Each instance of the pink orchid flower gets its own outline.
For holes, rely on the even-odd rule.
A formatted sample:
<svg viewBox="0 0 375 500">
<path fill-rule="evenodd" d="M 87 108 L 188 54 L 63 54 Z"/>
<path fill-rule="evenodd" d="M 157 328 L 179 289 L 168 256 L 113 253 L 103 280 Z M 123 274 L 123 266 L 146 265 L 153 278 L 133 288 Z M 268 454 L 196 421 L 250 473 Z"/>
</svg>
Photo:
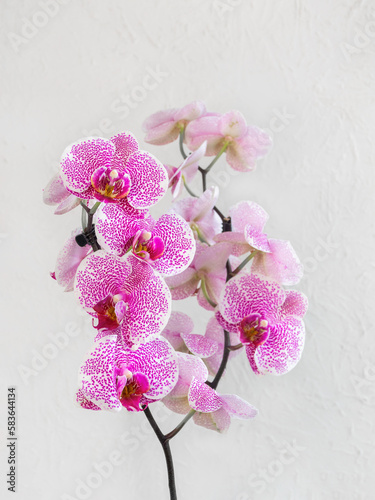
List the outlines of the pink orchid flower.
<svg viewBox="0 0 375 500">
<path fill-rule="evenodd" d="M 174 387 L 178 379 L 178 366 L 177 357 L 171 345 L 164 339 L 152 339 L 133 350 L 123 346 L 122 342 L 117 335 L 108 335 L 96 341 L 93 347 L 89 352 L 79 371 L 79 388 L 76 399 L 80 406 L 87 409 L 119 411 L 124 407 L 129 411 L 143 411 L 148 405 L 165 397 Z"/>
<path fill-rule="evenodd" d="M 304 346 L 305 330 L 302 319 L 307 309 L 307 299 L 303 294 L 297 291 L 284 291 L 279 282 L 268 280 L 255 274 L 241 273 L 226 283 L 219 304 L 219 310 L 216 314 L 219 323 L 229 331 L 233 331 L 238 334 L 242 343 L 246 348 L 246 353 L 252 369 L 257 374 L 268 374 L 280 375 L 288 372 L 298 363 Z"/>
<path fill-rule="evenodd" d="M 66 149 L 61 159 L 61 177 L 67 190 L 79 198 L 88 200 L 93 199 L 105 202 L 115 202 L 121 204 L 126 200 L 133 208 L 144 209 L 153 205 L 163 197 L 167 189 L 168 183 L 168 176 L 162 164 L 148 152 L 139 150 L 137 141 L 131 133 L 125 132 L 112 137 L 110 140 L 98 137 L 91 137 L 83 139 L 73 144 Z"/>
<path fill-rule="evenodd" d="M 173 300 L 179 300 L 184 299 L 197 293 L 198 303 L 207 310 L 214 310 L 218 301 L 226 280 L 226 270 L 225 266 L 231 251 L 231 245 L 226 243 L 219 243 L 210 247 L 204 244 L 197 242 L 197 250 L 193 261 L 187 269 L 178 275 L 166 278 L 166 282 L 170 289 Z"/>
<path fill-rule="evenodd" d="M 65 243 L 58 255 L 56 263 L 55 270 L 52 274 L 60 286 L 64 287 L 66 292 L 73 291 L 76 272 L 83 259 L 92 251 L 92 247 L 89 245 L 82 247 L 77 244 L 75 238 L 78 234 L 82 233 L 82 229 L 76 229 Z"/>
<path fill-rule="evenodd" d="M 92 316 L 98 319 L 98 324 L 94 327 L 100 330 L 119 330 L 126 345 L 138 344 L 145 341 L 151 336 L 160 334 L 169 319 L 171 304 L 171 297 L 169 289 L 163 279 L 154 273 L 151 267 L 140 261 L 131 255 L 124 259 L 100 250 L 87 256 L 81 263 L 77 270 L 74 287 L 81 306 Z"/>
<path fill-rule="evenodd" d="M 188 267 L 194 258 L 196 246 L 194 236 L 187 222 L 179 215 L 172 211 L 163 215 L 156 221 L 151 216 L 140 213 L 136 215 L 124 210 L 114 204 L 101 205 L 97 213 L 95 228 L 98 242 L 102 249 L 120 256 L 131 250 L 134 256 L 148 264 L 163 275 L 170 276 L 180 273 Z"/>
<path fill-rule="evenodd" d="M 168 174 L 169 180 L 169 186 L 171 189 L 172 197 L 174 201 L 181 193 L 183 189 L 184 183 L 190 183 L 194 178 L 197 174 L 200 160 L 205 156 L 207 143 L 206 140 L 199 148 L 188 156 L 181 164 L 178 168 L 173 167 L 171 166 L 165 165 Z"/>
<path fill-rule="evenodd" d="M 146 133 L 145 142 L 146 142 L 156 145 L 164 145 L 172 142 L 178 138 L 179 134 L 186 126 L 190 122 L 202 116 L 206 112 L 205 103 L 198 101 L 193 101 L 193 102 L 179 109 L 175 108 L 157 112 L 149 117 L 143 124 L 143 129 Z"/>
<path fill-rule="evenodd" d="M 212 114 L 204 116 L 189 123 L 186 129 L 185 140 L 187 145 L 191 150 L 195 150 L 207 139 L 207 147 L 206 156 L 213 156 L 225 151 L 227 161 L 234 170 L 241 171 L 249 171 L 253 170 L 257 159 L 263 157 L 268 151 L 271 145 L 271 138 L 264 132 L 260 129 L 253 126 L 248 126 L 244 117 L 239 111 L 230 111 L 223 115 Z"/>
<path fill-rule="evenodd" d="M 211 187 L 204 192 L 199 198 L 188 197 L 178 201 L 172 205 L 172 209 L 186 220 L 189 224 L 196 238 L 209 243 L 213 243 L 213 239 L 216 234 L 221 232 L 222 224 L 220 217 L 218 215 L 213 209 L 217 201 L 219 195 L 219 191 L 217 187 Z"/>
<path fill-rule="evenodd" d="M 44 189 L 43 192 L 43 200 L 45 204 L 50 205 L 58 205 L 54 213 L 58 215 L 64 214 L 73 209 L 79 205 L 81 200 L 74 195 L 69 192 L 65 187 L 61 177 L 58 172 L 50 181 Z"/>
<path fill-rule="evenodd" d="M 202 426 L 211 430 L 215 430 L 222 433 L 226 431 L 229 427 L 231 422 L 231 418 L 244 419 L 252 419 L 257 415 L 258 410 L 246 401 L 236 395 L 220 394 L 203 382 L 194 377 L 189 388 L 188 398 L 189 406 L 198 412 L 194 414 L 193 419 L 196 424 Z"/>
<path fill-rule="evenodd" d="M 242 201 L 230 209 L 230 213 L 232 224 L 232 232 L 227 232 L 216 235 L 214 240 L 218 242 L 227 242 L 232 244 L 232 254 L 238 256 L 248 252 L 252 252 L 256 251 L 252 263 L 252 272 L 263 275 L 284 285 L 289 286 L 297 284 L 303 276 L 303 267 L 297 255 L 289 241 L 274 239 L 269 239 L 263 231 L 264 226 L 268 219 L 268 214 L 261 206 L 254 202 L 246 201 Z"/>
</svg>

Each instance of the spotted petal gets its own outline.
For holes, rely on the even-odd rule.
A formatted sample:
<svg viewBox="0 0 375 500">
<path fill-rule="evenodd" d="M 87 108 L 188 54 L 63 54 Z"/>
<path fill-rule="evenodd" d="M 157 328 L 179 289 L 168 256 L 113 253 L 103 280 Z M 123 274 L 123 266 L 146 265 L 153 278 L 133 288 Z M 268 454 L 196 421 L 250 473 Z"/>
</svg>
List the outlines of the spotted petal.
<svg viewBox="0 0 375 500">
<path fill-rule="evenodd" d="M 200 381 L 195 378 L 194 377 L 190 385 L 188 397 L 190 406 L 197 411 L 205 413 L 209 413 L 217 410 L 222 407 L 223 403 L 222 403 L 221 399 L 214 389 L 213 389 L 206 384 Z"/>
<path fill-rule="evenodd" d="M 201 358 L 206 358 L 212 356 L 217 352 L 218 348 L 218 343 L 214 340 L 208 338 L 201 335 L 184 333 L 180 335 L 191 353 Z"/>
<path fill-rule="evenodd" d="M 231 395 L 220 395 L 223 402 L 223 407 L 229 412 L 232 417 L 242 419 L 247 419 L 254 418 L 258 413 L 257 409 L 246 401 L 239 397 L 240 396 L 229 394 Z"/>
</svg>

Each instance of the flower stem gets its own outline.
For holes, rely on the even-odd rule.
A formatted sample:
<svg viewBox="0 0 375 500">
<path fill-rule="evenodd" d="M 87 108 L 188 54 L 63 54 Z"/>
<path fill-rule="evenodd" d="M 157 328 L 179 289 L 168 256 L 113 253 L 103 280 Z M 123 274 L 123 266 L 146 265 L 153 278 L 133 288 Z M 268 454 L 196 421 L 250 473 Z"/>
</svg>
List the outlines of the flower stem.
<svg viewBox="0 0 375 500">
<path fill-rule="evenodd" d="M 226 150 L 228 146 L 229 142 L 225 142 L 223 146 L 219 152 L 208 166 L 204 170 L 207 175 L 208 173 L 221 156 Z"/>
<path fill-rule="evenodd" d="M 188 421 L 192 418 L 196 411 L 193 408 L 178 425 L 172 431 L 165 435 L 165 438 L 168 439 L 172 439 L 185 425 Z"/>
<path fill-rule="evenodd" d="M 154 418 L 149 408 L 144 409 L 144 413 L 156 435 L 163 449 L 166 461 L 167 467 L 168 476 L 168 480 L 170 495 L 170 500 L 177 500 L 177 495 L 175 481 L 174 469 L 172 456 L 169 444 L 169 437 L 165 436 L 161 431 Z"/>
<path fill-rule="evenodd" d="M 230 273 L 230 277 L 229 279 L 233 278 L 236 275 L 243 269 L 250 260 L 254 258 L 258 251 L 256 250 L 254 250 L 254 251 L 250 253 L 238 267 Z"/>
<path fill-rule="evenodd" d="M 186 181 L 184 176 L 182 176 L 183 183 L 185 188 L 189 194 L 193 197 L 197 198 L 198 196 L 193 192 L 192 191 L 188 185 Z"/>
<path fill-rule="evenodd" d="M 211 388 L 216 389 L 221 378 L 225 370 L 229 356 L 230 350 L 230 343 L 229 332 L 225 330 L 224 331 L 224 346 L 223 357 L 218 371 L 213 381 L 211 382 L 206 382 Z"/>
<path fill-rule="evenodd" d="M 180 130 L 179 141 L 179 145 L 181 156 L 182 154 L 183 159 L 186 159 L 187 157 L 187 156 L 184 150 L 183 144 L 185 133 L 185 128 L 183 128 Z"/>
</svg>

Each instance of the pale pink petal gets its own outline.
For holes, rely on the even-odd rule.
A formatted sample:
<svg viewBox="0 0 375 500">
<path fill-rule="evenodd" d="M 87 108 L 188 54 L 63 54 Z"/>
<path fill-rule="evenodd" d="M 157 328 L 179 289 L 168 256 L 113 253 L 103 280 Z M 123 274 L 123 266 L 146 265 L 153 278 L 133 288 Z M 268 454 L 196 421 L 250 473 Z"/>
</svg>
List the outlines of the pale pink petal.
<svg viewBox="0 0 375 500">
<path fill-rule="evenodd" d="M 88 137 L 71 144 L 64 152 L 61 161 L 61 177 L 67 189 L 72 192 L 78 194 L 82 193 L 91 186 L 91 177 L 94 171 L 99 167 L 111 167 L 113 158 L 115 151 L 115 145 L 109 140 L 98 137 Z"/>
<path fill-rule="evenodd" d="M 223 406 L 229 413 L 232 417 L 242 419 L 248 419 L 253 418 L 257 415 L 258 411 L 256 408 L 243 399 L 236 395 L 220 395 L 223 402 Z"/>
<path fill-rule="evenodd" d="M 127 369 L 133 372 L 139 372 L 146 376 L 150 382 L 150 389 L 144 395 L 145 399 L 158 400 L 166 396 L 175 386 L 178 379 L 178 363 L 176 354 L 173 348 L 166 339 L 154 339 L 142 344 L 129 354 L 129 361 L 127 365 Z"/>
<path fill-rule="evenodd" d="M 191 318 L 185 313 L 176 311 L 172 311 L 170 318 L 167 324 L 162 333 L 162 334 L 171 344 L 174 348 L 176 350 L 184 352 L 187 352 L 187 349 L 183 340 L 180 334 L 191 333 L 194 327 L 194 324 Z"/>
<path fill-rule="evenodd" d="M 222 402 L 220 396 L 216 392 L 216 391 L 203 382 L 201 382 L 194 377 L 193 378 L 189 390 L 188 398 L 190 406 L 197 411 L 205 413 L 209 413 L 217 410 L 222 407 Z"/>
<path fill-rule="evenodd" d="M 145 142 L 157 145 L 163 145 L 174 141 L 179 136 L 179 128 L 174 118 L 175 113 L 179 110 L 175 108 L 157 112 L 147 118 L 143 125 L 143 129 L 146 133 Z"/>
<path fill-rule="evenodd" d="M 217 271 L 216 274 L 210 273 L 201 277 L 204 279 L 207 292 L 209 297 L 215 304 L 219 304 L 219 299 L 226 282 L 226 270 L 223 268 L 221 272 Z M 215 309 L 207 300 L 202 290 L 202 285 L 198 291 L 198 295 L 197 297 L 199 305 L 207 310 L 212 311 Z"/>
<path fill-rule="evenodd" d="M 174 117 L 179 108 L 170 109 L 159 111 L 151 115 L 144 121 L 142 125 L 142 129 L 147 132 L 165 123 L 170 122 L 174 122 Z"/>
<path fill-rule="evenodd" d="M 176 122 L 181 121 L 191 121 L 196 119 L 202 116 L 206 111 L 206 107 L 204 103 L 200 101 L 194 101 L 176 111 L 174 115 L 174 119 Z"/>
<path fill-rule="evenodd" d="M 216 342 L 218 346 L 217 352 L 213 356 L 203 359 L 209 371 L 210 375 L 215 376 L 220 366 L 223 357 L 224 345 L 224 330 L 215 317 L 212 317 L 208 323 L 206 328 L 205 337 L 212 340 Z M 239 345 L 239 340 L 237 332 L 237 327 L 233 325 L 235 330 L 235 333 L 229 332 L 230 342 L 231 345 Z M 242 349 L 239 349 L 235 351 L 231 351 L 229 355 L 229 360 L 239 355 Z"/>
<path fill-rule="evenodd" d="M 117 338 L 116 336 L 107 336 L 94 344 L 79 371 L 79 387 L 83 395 L 90 401 L 102 409 L 114 411 L 120 411 L 122 407 L 117 394 L 115 381 L 116 375 L 115 353 Z"/>
<path fill-rule="evenodd" d="M 205 336 L 193 334 L 186 333 L 182 333 L 181 336 L 189 350 L 193 354 L 201 358 L 205 358 L 209 357 L 213 355 L 217 352 L 218 348 L 218 343 L 214 340 L 205 337 Z"/>
<path fill-rule="evenodd" d="M 182 217 L 175 213 L 171 212 L 159 218 L 152 230 L 153 235 L 161 238 L 164 244 L 164 252 L 161 257 L 153 262 L 153 267 L 164 276 L 171 276 L 182 273 L 190 264 L 194 257 L 196 248 L 194 236 L 187 222 Z"/>
<path fill-rule="evenodd" d="M 234 138 L 238 138 L 244 136 L 247 131 L 247 126 L 246 121 L 242 113 L 238 111 L 233 110 L 224 114 L 220 119 L 219 125 L 221 136 L 228 136 Z"/>
<path fill-rule="evenodd" d="M 231 253 L 232 247 L 230 243 L 218 243 L 212 246 L 207 247 L 201 252 L 199 254 L 195 260 L 195 265 L 196 269 L 203 270 L 209 273 L 211 272 L 220 273 L 225 271 L 225 266 L 229 256 Z"/>
<path fill-rule="evenodd" d="M 308 305 L 308 301 L 306 296 L 302 293 L 298 291 L 294 290 L 287 290 L 286 293 L 286 298 L 284 303 L 281 309 L 281 313 L 286 316 L 289 315 L 295 316 L 299 318 L 303 318 L 306 313 Z"/>
<path fill-rule="evenodd" d="M 265 315 L 269 321 L 273 321 L 279 317 L 279 309 L 285 299 L 285 293 L 281 286 L 275 281 L 268 280 L 259 276 L 242 272 L 226 283 L 220 302 L 219 309 L 224 319 L 230 323 L 236 324 L 251 313 L 260 313 Z"/>
<path fill-rule="evenodd" d="M 260 129 L 249 126 L 246 134 L 242 137 L 230 143 L 226 151 L 226 159 L 230 166 L 235 170 L 244 172 L 253 170 L 255 168 L 256 160 L 264 156 L 268 151 L 272 142 L 270 137 Z"/>
<path fill-rule="evenodd" d="M 250 225 L 247 225 L 244 232 L 245 238 L 247 242 L 252 248 L 261 252 L 270 253 L 271 249 L 269 241 L 267 235 Z"/>
<path fill-rule="evenodd" d="M 218 243 L 222 242 L 226 242 L 231 244 L 231 255 L 240 256 L 250 251 L 251 250 L 248 243 L 245 240 L 243 232 L 224 232 L 215 235 L 214 241 Z"/>
<path fill-rule="evenodd" d="M 65 243 L 58 255 L 55 270 L 56 279 L 59 285 L 65 287 L 65 291 L 73 291 L 74 280 L 78 267 L 82 261 L 92 249 L 90 245 L 88 245 L 81 247 L 75 242 L 75 237 L 82 232 L 80 229 L 76 229 Z"/>
<path fill-rule="evenodd" d="M 257 347 L 254 356 L 255 363 L 260 373 L 265 374 L 281 375 L 290 371 L 298 362 L 301 356 L 303 350 L 305 337 L 305 330 L 303 321 L 295 317 L 290 316 L 285 318 L 278 324 L 271 326 L 270 336 L 265 343 Z"/>
<path fill-rule="evenodd" d="M 61 202 L 57 207 L 54 212 L 54 214 L 59 215 L 65 214 L 66 213 L 70 211 L 80 205 L 81 200 L 71 193 L 70 195 Z"/>
<path fill-rule="evenodd" d="M 193 295 L 196 291 L 200 280 L 195 269 L 190 267 L 186 269 L 186 270 L 179 274 L 174 276 L 166 277 L 165 280 L 170 290 L 173 300 L 181 300 Z"/>
<path fill-rule="evenodd" d="M 231 422 L 230 416 L 226 409 L 223 407 L 218 410 L 214 412 L 210 413 L 195 413 L 193 417 L 194 423 L 210 430 L 213 430 L 222 433 L 226 431 L 229 427 Z"/>
<path fill-rule="evenodd" d="M 261 206 L 254 202 L 250 201 L 241 201 L 234 206 L 230 208 L 229 213 L 231 217 L 232 225 L 232 230 L 235 232 L 243 232 L 248 224 L 252 226 L 260 231 L 262 231 L 269 217 L 267 213 Z"/>
<path fill-rule="evenodd" d="M 220 117 L 216 115 L 207 116 L 207 115 L 189 123 L 186 128 L 185 133 L 185 141 L 189 149 L 193 151 L 199 148 L 202 143 L 207 140 L 207 145 L 206 156 L 212 156 L 217 154 L 220 150 L 224 141 L 224 139 L 220 131 Z"/>
<path fill-rule="evenodd" d="M 172 411 L 179 414 L 186 414 L 190 412 L 191 408 L 189 404 L 187 395 L 183 396 L 175 396 L 168 394 L 162 401 L 167 408 Z"/>
<path fill-rule="evenodd" d="M 164 195 L 168 188 L 168 175 L 163 165 L 152 155 L 144 151 L 140 151 L 131 155 L 127 161 L 125 167 L 131 178 L 132 186 L 127 198 L 131 206 L 138 209 L 147 208 L 158 202 Z"/>
<path fill-rule="evenodd" d="M 278 281 L 281 284 L 288 286 L 297 284 L 303 276 L 303 267 L 297 255 L 289 241 L 270 239 L 269 242 L 271 253 L 260 253 L 255 255 L 252 267 L 254 272 Z"/>
<path fill-rule="evenodd" d="M 64 185 L 64 184 L 58 172 L 49 182 L 43 191 L 43 202 L 48 205 L 55 205 L 60 203 L 70 196 L 69 192 Z"/>
<path fill-rule="evenodd" d="M 217 201 L 219 196 L 219 189 L 217 186 L 213 186 L 205 191 L 201 196 L 201 197 L 194 200 L 195 202 L 194 207 L 191 214 L 191 220 L 198 222 L 202 219 L 209 213 L 211 212 Z"/>
</svg>

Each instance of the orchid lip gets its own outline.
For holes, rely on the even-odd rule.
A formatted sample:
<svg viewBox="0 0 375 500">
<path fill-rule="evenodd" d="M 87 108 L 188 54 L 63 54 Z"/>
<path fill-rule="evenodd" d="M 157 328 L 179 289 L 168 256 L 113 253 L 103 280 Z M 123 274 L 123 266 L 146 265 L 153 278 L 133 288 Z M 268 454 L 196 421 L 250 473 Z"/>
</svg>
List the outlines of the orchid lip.
<svg viewBox="0 0 375 500">
<path fill-rule="evenodd" d="M 260 346 L 268 339 L 269 335 L 269 328 L 270 328 L 268 320 L 258 313 L 254 313 L 247 316 L 241 321 L 239 325 L 240 337 L 242 344 L 252 344 L 256 347 Z"/>
<path fill-rule="evenodd" d="M 139 405 L 144 394 L 148 392 L 150 388 L 150 383 L 147 377 L 142 373 L 138 372 L 132 373 L 127 367 L 122 366 L 118 370 L 116 379 L 117 393 L 121 404 L 129 411 L 141 411 L 143 408 Z"/>
<path fill-rule="evenodd" d="M 131 181 L 130 177 L 126 171 L 108 167 L 98 167 L 93 173 L 91 177 L 91 184 L 97 193 L 97 198 L 101 201 L 111 201 L 125 198 L 129 193 L 131 186 Z"/>
<path fill-rule="evenodd" d="M 136 255 L 139 259 L 147 261 L 154 261 L 160 258 L 164 254 L 165 246 L 163 240 L 158 236 L 154 236 L 151 232 L 144 230 L 139 230 L 136 234 L 134 238 L 132 247 L 134 255 Z"/>
</svg>

